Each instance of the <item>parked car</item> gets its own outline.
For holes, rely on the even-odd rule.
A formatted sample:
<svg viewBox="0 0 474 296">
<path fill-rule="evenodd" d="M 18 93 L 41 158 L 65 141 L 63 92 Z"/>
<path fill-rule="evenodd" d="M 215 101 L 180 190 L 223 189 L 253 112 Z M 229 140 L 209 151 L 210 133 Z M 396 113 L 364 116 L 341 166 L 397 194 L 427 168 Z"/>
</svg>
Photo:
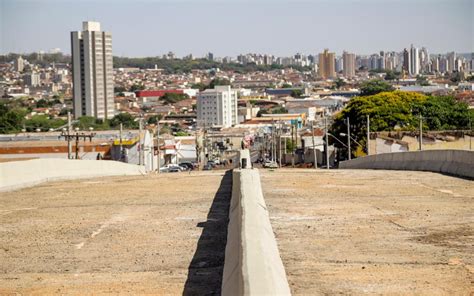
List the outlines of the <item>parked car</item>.
<svg viewBox="0 0 474 296">
<path fill-rule="evenodd" d="M 212 160 L 210 160 L 206 163 L 209 165 L 213 167 L 213 168 L 216 167 L 216 163 Z"/>
<path fill-rule="evenodd" d="M 178 165 L 186 170 L 193 170 L 194 168 L 193 164 L 189 162 L 183 162 Z"/>
<path fill-rule="evenodd" d="M 278 168 L 278 164 L 276 162 L 272 161 L 265 161 L 263 165 L 264 168 Z"/>
<path fill-rule="evenodd" d="M 168 172 L 172 173 L 177 172 L 183 171 L 179 168 L 177 167 L 170 167 L 168 170 Z"/>
<path fill-rule="evenodd" d="M 212 170 L 213 168 L 213 166 L 208 163 L 209 164 L 204 165 L 203 170 Z"/>
</svg>

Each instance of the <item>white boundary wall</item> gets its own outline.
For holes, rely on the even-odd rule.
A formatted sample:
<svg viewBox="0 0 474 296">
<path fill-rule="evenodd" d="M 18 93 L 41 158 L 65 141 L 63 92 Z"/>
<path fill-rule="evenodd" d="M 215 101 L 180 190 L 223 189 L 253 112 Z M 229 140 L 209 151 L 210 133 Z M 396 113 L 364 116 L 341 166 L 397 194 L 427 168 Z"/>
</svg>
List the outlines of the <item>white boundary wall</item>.
<svg viewBox="0 0 474 296">
<path fill-rule="evenodd" d="M 222 287 L 222 295 L 291 295 L 283 264 L 280 257 L 277 245 L 270 222 L 268 213 L 261 188 L 260 177 L 257 169 L 242 169 L 233 171 L 232 198 L 229 213 L 229 222 Z"/>
<path fill-rule="evenodd" d="M 474 151 L 458 150 L 428 150 L 424 151 L 401 152 L 380 154 L 357 158 L 349 161 L 344 161 L 339 164 L 339 169 L 374 169 L 397 170 L 422 171 L 428 171 L 444 173 L 456 176 L 470 178 L 474 178 Z"/>
<path fill-rule="evenodd" d="M 134 165 L 114 161 L 96 160 L 79 160 L 57 159 L 35 159 L 31 160 L 0 163 L 0 191 L 6 191 L 13 190 L 25 187 L 33 186 L 40 183 L 54 180 L 97 177 L 104 176 L 133 175 L 138 175 L 145 174 L 145 170 L 143 166 Z"/>
</svg>

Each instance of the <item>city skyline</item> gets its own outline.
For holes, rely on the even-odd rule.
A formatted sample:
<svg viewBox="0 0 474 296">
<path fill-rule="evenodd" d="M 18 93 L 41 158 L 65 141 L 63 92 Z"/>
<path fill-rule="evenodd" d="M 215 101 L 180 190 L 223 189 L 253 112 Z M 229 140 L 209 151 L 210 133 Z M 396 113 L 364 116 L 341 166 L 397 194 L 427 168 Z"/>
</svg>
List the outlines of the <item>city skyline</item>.
<svg viewBox="0 0 474 296">
<path fill-rule="evenodd" d="M 190 53 L 199 57 L 210 51 L 217 56 L 236 56 L 242 53 L 254 52 L 267 53 L 277 56 L 288 56 L 298 52 L 315 55 L 327 48 L 339 55 L 345 50 L 361 55 L 368 55 L 382 50 L 399 52 L 413 44 L 429 48 L 431 53 L 446 53 L 452 51 L 463 53 L 473 52 L 472 2 L 463 0 L 449 1 L 431 1 L 421 0 L 409 2 L 405 0 L 393 1 L 351 1 L 330 3 L 326 1 L 301 1 L 290 4 L 286 1 L 269 2 L 265 1 L 250 2 L 234 1 L 227 3 L 220 1 L 181 1 L 174 3 L 163 1 L 141 1 L 134 3 L 123 1 L 114 2 L 114 7 L 106 14 L 104 7 L 112 4 L 111 0 L 97 3 L 89 1 L 72 2 L 68 1 L 15 1 L 5 0 L 0 4 L 1 22 L 1 53 L 23 53 L 60 48 L 63 53 L 70 54 L 69 32 L 74 30 L 77 23 L 88 20 L 101 22 L 104 30 L 114 34 L 114 55 L 134 57 L 155 56 L 171 51 L 182 57 Z M 228 21 L 229 10 L 237 17 L 236 21 Z M 389 16 L 401 18 L 403 22 L 386 20 Z M 26 17 L 30 22 L 17 22 Z M 424 19 L 417 17 L 423 11 Z M 321 11 L 334 12 L 321 15 Z M 135 13 L 140 13 L 140 17 L 135 17 Z M 290 15 L 286 12 L 292 8 Z"/>
</svg>

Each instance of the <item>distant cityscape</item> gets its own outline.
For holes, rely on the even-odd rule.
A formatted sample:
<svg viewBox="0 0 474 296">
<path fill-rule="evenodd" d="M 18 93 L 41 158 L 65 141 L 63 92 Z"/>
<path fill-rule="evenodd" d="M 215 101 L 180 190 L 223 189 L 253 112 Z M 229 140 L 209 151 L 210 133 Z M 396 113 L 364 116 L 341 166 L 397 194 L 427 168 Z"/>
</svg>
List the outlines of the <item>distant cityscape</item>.
<svg viewBox="0 0 474 296">
<path fill-rule="evenodd" d="M 426 118 L 427 129 L 465 129 L 471 126 L 467 109 L 474 107 L 474 54 L 460 54 L 453 52 L 432 55 L 427 48 L 411 45 L 399 51 L 383 51 L 370 55 L 360 55 L 347 51 L 337 54 L 328 49 L 318 54 L 306 55 L 298 53 L 289 57 L 277 57 L 273 55 L 252 53 L 229 57 L 217 57 L 211 52 L 200 58 L 189 55 L 179 58 L 172 52 L 156 57 L 137 58 L 113 57 L 112 33 L 102 31 L 99 22 L 85 21 L 82 25 L 82 30 L 71 32 L 71 55 L 63 54 L 56 48 L 47 53 L 42 52 L 24 55 L 12 54 L 0 56 L 0 95 L 7 115 L 3 117 L 2 133 L 13 134 L 63 131 L 72 127 L 78 130 L 89 131 L 111 130 L 107 134 L 116 145 L 118 128 L 147 130 L 151 133 L 167 134 L 169 138 L 165 144 L 176 148 L 181 137 L 197 137 L 211 131 L 234 135 L 238 142 L 244 138 L 247 146 L 264 128 L 291 136 L 289 147 L 295 151 L 306 146 L 298 138 L 303 139 L 311 123 L 324 134 L 330 129 L 339 130 L 345 124 L 340 117 L 356 97 L 375 95 L 381 92 L 392 92 L 397 96 L 405 96 L 395 91 L 408 92 L 412 98 L 403 104 L 419 99 L 422 105 L 426 97 L 415 97 L 415 93 L 437 100 L 443 96 L 456 99 L 451 102 L 454 111 L 459 103 L 464 116 L 453 120 L 436 121 Z M 411 112 L 394 117 L 401 118 L 387 126 L 372 126 L 374 132 L 402 129 L 413 130 L 417 114 Z M 183 151 L 170 154 L 167 161 L 172 162 L 172 155 L 185 154 L 187 159 L 194 159 L 209 148 L 196 142 Z M 333 148 L 322 146 L 330 140 L 318 139 L 317 149 L 321 154 L 333 150 L 332 162 L 348 156 L 341 146 L 336 156 L 337 139 Z M 123 160 L 123 153 L 107 152 L 100 156 Z M 365 125 L 365 116 L 352 119 L 353 127 Z M 221 140 L 218 147 L 240 146 L 237 142 Z M 397 113 L 415 107 L 406 105 L 405 109 L 387 106 Z M 272 152 L 261 150 L 261 158 L 271 154 L 275 160 L 275 147 Z M 368 139 L 364 146 L 363 153 L 369 153 Z M 410 145 L 404 143 L 400 149 L 408 150 Z M 96 157 L 86 153 L 81 157 Z M 360 127 L 356 132 L 362 136 Z M 296 126 L 294 135 L 291 126 Z"/>
</svg>

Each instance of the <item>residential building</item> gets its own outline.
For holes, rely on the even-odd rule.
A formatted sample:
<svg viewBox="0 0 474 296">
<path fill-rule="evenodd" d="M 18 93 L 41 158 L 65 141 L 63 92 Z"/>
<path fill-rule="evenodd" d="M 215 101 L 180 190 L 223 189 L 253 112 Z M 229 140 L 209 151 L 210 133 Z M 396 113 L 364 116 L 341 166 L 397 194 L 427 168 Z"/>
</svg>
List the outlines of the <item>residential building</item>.
<svg viewBox="0 0 474 296">
<path fill-rule="evenodd" d="M 355 65 L 356 67 L 355 60 L 356 58 L 354 53 L 349 53 L 345 51 L 343 53 L 343 76 L 346 78 L 353 78 L 355 75 Z"/>
<path fill-rule="evenodd" d="M 324 79 L 329 79 L 334 78 L 336 77 L 335 66 L 335 53 L 332 53 L 327 50 L 329 49 L 325 49 L 324 52 L 319 54 L 319 76 Z"/>
<path fill-rule="evenodd" d="M 215 86 L 214 89 L 208 89 L 199 93 L 197 97 L 197 115 L 198 125 L 204 127 L 220 126 L 225 127 L 230 127 L 238 123 L 237 100 L 237 91 L 230 88 L 230 86 Z"/>
<path fill-rule="evenodd" d="M 24 69 L 25 64 L 25 60 L 20 56 L 16 59 L 15 58 L 14 64 L 14 68 L 16 72 L 22 72 Z"/>
<path fill-rule="evenodd" d="M 451 72 L 455 71 L 456 53 L 454 52 L 449 52 L 446 57 L 447 59 L 447 67 L 446 72 Z"/>
<path fill-rule="evenodd" d="M 27 86 L 35 87 L 40 85 L 40 74 L 33 72 L 34 73 L 29 73 L 24 76 L 24 81 Z"/>
<path fill-rule="evenodd" d="M 410 69 L 409 73 L 411 76 L 415 76 L 419 74 L 420 72 L 420 60 L 419 49 L 411 45 L 410 52 Z"/>
<path fill-rule="evenodd" d="M 100 23 L 87 21 L 83 23 L 83 31 L 71 32 L 71 38 L 73 78 L 73 98 L 74 114 L 75 118 L 83 116 L 92 116 L 101 119 L 109 119 L 113 117 L 115 113 L 114 102 L 114 92 L 112 50 L 112 38 L 111 33 L 100 31 Z"/>
<path fill-rule="evenodd" d="M 403 52 L 403 66 L 402 68 L 405 73 L 409 73 L 410 71 L 410 55 L 409 51 L 405 48 Z"/>
</svg>

